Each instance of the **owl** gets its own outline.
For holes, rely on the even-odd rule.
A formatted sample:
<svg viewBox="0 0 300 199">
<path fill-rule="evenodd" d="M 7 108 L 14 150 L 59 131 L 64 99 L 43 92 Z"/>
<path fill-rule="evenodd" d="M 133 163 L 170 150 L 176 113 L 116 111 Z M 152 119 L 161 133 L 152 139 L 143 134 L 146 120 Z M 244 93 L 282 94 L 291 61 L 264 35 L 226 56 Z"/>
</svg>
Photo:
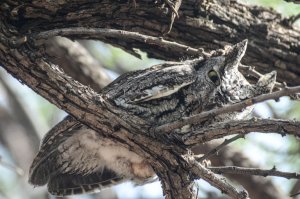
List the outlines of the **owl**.
<svg viewBox="0 0 300 199">
<path fill-rule="evenodd" d="M 230 48 L 225 49 L 223 54 L 215 55 L 210 57 L 188 60 L 181 62 L 168 62 L 145 69 L 131 72 L 122 75 L 101 91 L 100 95 L 118 109 L 122 110 L 127 115 L 121 115 L 122 119 L 129 123 L 134 123 L 134 117 L 140 117 L 153 127 L 165 124 L 215 108 L 239 102 L 257 95 L 270 92 L 275 84 L 276 73 L 272 72 L 264 76 L 255 84 L 250 84 L 237 69 L 246 50 L 247 41 L 243 41 Z M 150 163 L 144 158 L 117 142 L 101 136 L 101 133 L 97 132 L 69 116 L 48 132 L 42 142 L 40 149 L 31 166 L 29 174 L 29 182 L 34 185 L 39 186 L 47 184 L 48 190 L 51 194 L 59 196 L 95 192 L 107 187 L 127 181 L 132 181 L 138 184 L 146 183 L 154 179 L 156 175 Z M 249 111 L 222 114 L 206 122 L 210 122 L 238 119 L 242 119 L 248 115 Z M 206 124 L 199 124 L 204 128 Z M 189 131 L 185 128 L 182 132 Z"/>
</svg>

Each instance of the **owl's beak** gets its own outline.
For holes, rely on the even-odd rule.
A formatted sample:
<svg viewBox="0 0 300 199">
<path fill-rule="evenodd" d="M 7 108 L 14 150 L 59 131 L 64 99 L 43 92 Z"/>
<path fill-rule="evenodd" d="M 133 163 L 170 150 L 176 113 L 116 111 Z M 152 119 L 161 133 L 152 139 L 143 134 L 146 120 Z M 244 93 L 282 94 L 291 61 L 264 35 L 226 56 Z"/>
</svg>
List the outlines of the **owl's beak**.
<svg viewBox="0 0 300 199">
<path fill-rule="evenodd" d="M 238 43 L 231 48 L 230 48 L 226 54 L 225 69 L 227 69 L 227 70 L 232 68 L 236 68 L 237 69 L 240 62 L 246 51 L 247 47 L 248 40 L 246 39 L 239 43 Z"/>
</svg>

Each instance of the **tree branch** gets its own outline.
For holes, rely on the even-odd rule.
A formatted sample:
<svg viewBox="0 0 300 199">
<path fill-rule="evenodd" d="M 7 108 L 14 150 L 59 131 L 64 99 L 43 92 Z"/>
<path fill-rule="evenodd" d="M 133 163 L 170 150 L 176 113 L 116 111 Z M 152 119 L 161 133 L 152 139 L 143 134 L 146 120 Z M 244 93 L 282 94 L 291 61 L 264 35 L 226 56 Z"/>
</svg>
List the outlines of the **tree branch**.
<svg viewBox="0 0 300 199">
<path fill-rule="evenodd" d="M 300 173 L 293 172 L 295 173 L 288 172 L 284 172 L 276 170 L 276 167 L 273 167 L 273 168 L 269 170 L 265 170 L 256 168 L 248 168 L 233 166 L 223 166 L 218 167 L 208 167 L 208 169 L 209 169 L 215 173 L 220 174 L 230 174 L 249 175 L 254 175 L 266 177 L 269 176 L 273 176 L 282 177 L 288 179 L 300 179 Z"/>
<path fill-rule="evenodd" d="M 99 40 L 104 41 L 108 38 L 115 40 L 122 40 L 123 42 L 130 41 L 134 43 L 137 47 L 147 44 L 148 47 L 157 48 L 157 53 L 162 52 L 160 53 L 166 52 L 170 49 L 172 49 L 172 56 L 185 57 L 191 57 L 210 56 L 210 54 L 205 52 L 202 48 L 197 49 L 186 45 L 180 44 L 176 42 L 166 40 L 161 37 L 157 37 L 145 35 L 141 34 L 137 32 L 133 32 L 122 30 L 109 29 L 99 28 L 93 28 L 78 27 L 74 28 L 67 28 L 57 29 L 41 32 L 37 34 L 33 34 L 29 37 L 33 40 L 48 39 L 57 36 L 63 36 L 71 38 L 82 39 Z M 141 58 L 139 54 L 138 54 L 133 50 L 128 52 L 139 58 Z"/>
<path fill-rule="evenodd" d="M 236 182 L 240 185 L 246 189 L 249 194 L 250 198 L 260 198 L 285 199 L 289 199 L 273 182 L 270 178 L 259 178 L 256 176 L 234 175 L 227 174 L 226 177 L 231 180 Z M 217 156 L 213 156 L 210 158 L 211 164 L 215 166 L 232 165 L 251 168 L 259 168 L 260 165 L 256 164 L 251 160 L 240 150 L 233 147 L 225 147 L 224 149 L 219 151 Z M 198 145 L 197 145 L 192 149 L 193 153 L 198 154 L 205 154 L 217 147 L 217 141 L 212 142 Z"/>
<path fill-rule="evenodd" d="M 213 149 L 201 157 L 196 159 L 198 160 L 197 161 L 201 162 L 216 154 L 216 153 L 224 147 L 233 142 L 237 140 L 237 139 L 244 138 L 244 135 L 238 135 L 236 136 L 235 136 L 229 139 L 225 139 L 224 142 Z"/>
<path fill-rule="evenodd" d="M 238 41 L 248 38 L 249 42 L 248 50 L 244 62 L 248 65 L 256 66 L 259 71 L 264 73 L 273 70 L 278 70 L 278 78 L 280 82 L 286 82 L 292 85 L 300 85 L 300 80 L 298 77 L 300 74 L 298 57 L 300 50 L 300 46 L 299 42 L 300 32 L 291 25 L 284 23 L 284 19 L 277 13 L 269 9 L 258 7 L 253 7 L 230 1 L 199 1 L 187 0 L 182 2 L 179 12 L 179 18 L 175 19 L 172 30 L 169 34 L 163 37 L 170 41 L 176 41 L 183 45 L 189 46 L 196 49 L 201 48 L 208 52 L 212 50 L 221 48 L 228 44 L 234 44 Z M 23 0 L 17 0 L 13 3 L 8 0 L 4 0 L 1 7 L 3 15 L 5 15 L 12 21 L 17 21 L 21 19 L 23 23 L 17 23 L 19 30 L 23 33 L 29 34 L 29 32 L 36 33 L 47 30 L 71 27 L 80 27 L 83 25 L 94 28 L 109 28 L 125 30 L 139 33 L 151 36 L 161 36 L 169 27 L 172 12 L 148 0 L 144 0 L 138 1 L 135 8 L 128 6 L 127 2 L 111 1 L 107 0 L 89 3 L 78 1 L 71 2 L 72 6 L 68 6 L 69 2 L 61 2 L 59 5 L 49 1 L 36 1 L 24 4 Z M 182 51 L 183 57 L 170 53 L 169 48 L 162 51 L 154 46 L 147 46 L 128 40 L 106 37 L 103 41 L 116 45 L 121 46 L 131 52 L 134 52 L 134 48 L 138 48 L 148 53 L 149 57 L 155 57 L 161 59 L 180 60 L 186 57 Z M 91 20 L 92 15 L 95 20 Z"/>
<path fill-rule="evenodd" d="M 183 136 L 183 140 L 184 144 L 189 145 L 193 145 L 202 143 L 234 134 L 238 134 L 243 135 L 247 134 L 251 132 L 270 133 L 278 133 L 284 136 L 287 134 L 296 136 L 300 138 L 300 131 L 299 133 L 300 126 L 300 122 L 294 121 L 285 120 L 265 119 L 260 119 L 254 118 L 256 119 L 247 120 L 233 121 L 221 122 L 213 124 L 204 129 L 188 133 Z"/>
<path fill-rule="evenodd" d="M 200 176 L 201 176 L 201 178 L 208 182 L 213 186 L 217 188 L 230 196 L 235 199 L 245 199 L 249 197 L 247 191 L 242 189 L 243 190 L 238 190 L 230 184 L 227 182 L 225 178 L 220 178 L 209 170 L 207 169 L 199 163 L 191 156 L 184 157 L 184 159 L 191 165 L 190 167 L 190 171 L 195 174 L 193 175 Z"/>
</svg>

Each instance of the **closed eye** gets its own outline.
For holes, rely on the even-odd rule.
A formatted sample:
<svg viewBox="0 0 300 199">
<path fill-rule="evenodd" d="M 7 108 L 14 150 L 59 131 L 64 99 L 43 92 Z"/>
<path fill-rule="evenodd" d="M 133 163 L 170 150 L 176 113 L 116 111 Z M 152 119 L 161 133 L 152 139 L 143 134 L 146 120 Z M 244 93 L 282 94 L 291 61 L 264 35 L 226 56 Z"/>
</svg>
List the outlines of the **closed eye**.
<svg viewBox="0 0 300 199">
<path fill-rule="evenodd" d="M 213 70 L 211 70 L 208 72 L 208 76 L 209 78 L 216 86 L 220 85 L 220 79 L 218 74 L 217 71 Z"/>
</svg>

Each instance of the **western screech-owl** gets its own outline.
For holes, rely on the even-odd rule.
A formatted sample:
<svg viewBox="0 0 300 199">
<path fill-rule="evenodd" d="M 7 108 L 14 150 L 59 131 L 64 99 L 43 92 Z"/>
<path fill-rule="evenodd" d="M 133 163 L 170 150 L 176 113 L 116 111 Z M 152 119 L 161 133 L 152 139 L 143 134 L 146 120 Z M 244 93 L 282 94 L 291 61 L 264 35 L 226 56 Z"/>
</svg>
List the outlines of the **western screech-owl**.
<svg viewBox="0 0 300 199">
<path fill-rule="evenodd" d="M 153 126 L 160 125 L 175 121 L 183 117 L 190 116 L 208 110 L 237 102 L 264 93 L 270 92 L 275 83 L 276 73 L 272 72 L 264 76 L 254 85 L 250 84 L 238 70 L 238 66 L 245 52 L 247 43 L 245 41 L 225 50 L 223 55 L 216 55 L 209 58 L 202 58 L 178 62 L 167 62 L 147 69 L 127 73 L 121 76 L 101 91 L 102 97 L 118 108 L 124 110 L 130 115 L 137 116 L 146 120 Z M 66 124 L 62 121 L 48 133 L 43 141 L 39 152 L 34 160 L 30 169 L 30 183 L 40 186 L 48 183 L 48 189 L 51 194 L 58 195 L 66 195 L 93 192 L 114 184 L 129 180 L 139 183 L 146 182 L 155 176 L 153 169 L 144 158 L 108 139 L 100 137 L 98 133 L 79 122 L 66 128 L 59 128 Z M 219 115 L 216 120 L 240 119 L 246 116 L 243 112 Z M 128 122 L 134 122 L 128 118 L 122 118 Z M 57 129 L 63 130 L 58 134 Z"/>
</svg>

